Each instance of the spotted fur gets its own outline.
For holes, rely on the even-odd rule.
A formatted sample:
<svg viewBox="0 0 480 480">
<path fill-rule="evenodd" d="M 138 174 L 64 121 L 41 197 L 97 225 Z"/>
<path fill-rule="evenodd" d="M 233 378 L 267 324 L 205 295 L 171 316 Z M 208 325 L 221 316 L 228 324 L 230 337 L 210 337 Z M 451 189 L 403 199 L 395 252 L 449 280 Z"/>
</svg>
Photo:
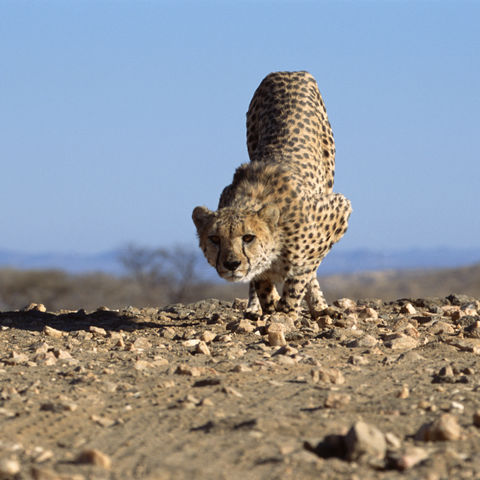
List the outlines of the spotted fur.
<svg viewBox="0 0 480 480">
<path fill-rule="evenodd" d="M 192 216 L 198 232 L 200 246 L 210 264 L 215 267 L 220 276 L 230 281 L 250 281 L 249 310 L 266 313 L 282 312 L 295 317 L 299 311 L 301 300 L 305 298 L 313 316 L 317 316 L 327 305 L 319 286 L 316 274 L 319 264 L 331 248 L 345 233 L 351 210 L 350 202 L 342 195 L 332 192 L 335 166 L 335 146 L 332 132 L 323 101 L 314 78 L 308 72 L 273 72 L 263 80 L 253 96 L 247 115 L 247 146 L 251 161 L 237 168 L 231 184 L 222 191 L 217 211 L 213 212 L 205 207 L 195 207 Z M 283 283 L 282 297 L 277 292 L 274 283 Z"/>
</svg>

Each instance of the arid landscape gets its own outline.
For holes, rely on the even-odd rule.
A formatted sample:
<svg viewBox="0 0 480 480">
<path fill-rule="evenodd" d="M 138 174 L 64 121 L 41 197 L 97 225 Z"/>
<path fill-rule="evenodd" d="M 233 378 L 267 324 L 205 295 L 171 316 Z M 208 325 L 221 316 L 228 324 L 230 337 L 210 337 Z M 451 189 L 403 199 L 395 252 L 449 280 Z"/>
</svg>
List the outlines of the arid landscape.
<svg viewBox="0 0 480 480">
<path fill-rule="evenodd" d="M 24 308 L 4 308 L 0 315 L 0 479 L 72 480 L 97 479 L 379 479 L 480 479 L 480 383 L 479 379 L 480 331 L 480 294 L 465 293 L 426 298 L 428 274 L 415 273 L 416 280 L 399 274 L 365 274 L 363 284 L 371 292 L 376 278 L 380 297 L 398 283 L 421 293 L 401 300 L 360 299 L 360 284 L 344 282 L 344 295 L 339 295 L 339 276 L 321 282 L 332 304 L 316 322 L 305 313 L 295 325 L 244 318 L 244 299 L 203 300 L 152 307 L 133 306 L 118 308 L 101 301 L 102 291 L 91 282 L 89 308 L 71 309 L 60 305 L 78 286 L 79 278 L 69 278 L 62 295 L 46 297 L 36 277 L 37 292 L 9 288 L 10 295 L 17 291 L 16 301 L 34 301 Z M 443 273 L 444 288 L 478 273 L 478 267 Z M 127 291 L 134 284 L 117 278 Z"/>
</svg>

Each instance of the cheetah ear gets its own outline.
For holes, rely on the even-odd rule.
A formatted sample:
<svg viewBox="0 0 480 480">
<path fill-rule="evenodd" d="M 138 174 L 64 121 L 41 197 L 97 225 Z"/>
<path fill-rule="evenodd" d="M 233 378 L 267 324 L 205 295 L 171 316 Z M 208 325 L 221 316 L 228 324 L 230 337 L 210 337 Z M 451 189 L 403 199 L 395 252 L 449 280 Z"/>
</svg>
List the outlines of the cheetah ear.
<svg viewBox="0 0 480 480">
<path fill-rule="evenodd" d="M 280 213 L 278 207 L 272 204 L 268 204 L 262 208 L 258 213 L 258 216 L 273 227 L 277 225 L 279 219 Z"/>
<path fill-rule="evenodd" d="M 202 230 L 210 219 L 215 216 L 215 212 L 214 212 L 203 206 L 197 206 L 192 213 L 192 219 L 195 224 L 198 231 Z"/>
</svg>

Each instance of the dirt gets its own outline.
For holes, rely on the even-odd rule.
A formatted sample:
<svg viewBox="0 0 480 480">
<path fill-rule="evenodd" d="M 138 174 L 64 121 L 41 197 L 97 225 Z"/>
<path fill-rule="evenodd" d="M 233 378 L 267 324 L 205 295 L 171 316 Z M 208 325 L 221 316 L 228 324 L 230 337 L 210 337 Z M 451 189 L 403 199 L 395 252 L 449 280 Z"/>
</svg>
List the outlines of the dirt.
<svg viewBox="0 0 480 480">
<path fill-rule="evenodd" d="M 277 325 L 277 336 L 268 335 L 269 319 L 244 319 L 244 301 L 224 302 L 209 299 L 195 304 L 116 311 L 101 308 L 94 312 L 45 312 L 41 305 L 31 305 L 23 311 L 0 312 L 0 478 L 53 480 L 112 479 L 397 479 L 447 479 L 480 478 L 480 301 L 465 296 L 455 295 L 440 299 L 406 299 L 393 302 L 340 300 L 315 321 L 305 315 L 293 326 Z"/>
</svg>

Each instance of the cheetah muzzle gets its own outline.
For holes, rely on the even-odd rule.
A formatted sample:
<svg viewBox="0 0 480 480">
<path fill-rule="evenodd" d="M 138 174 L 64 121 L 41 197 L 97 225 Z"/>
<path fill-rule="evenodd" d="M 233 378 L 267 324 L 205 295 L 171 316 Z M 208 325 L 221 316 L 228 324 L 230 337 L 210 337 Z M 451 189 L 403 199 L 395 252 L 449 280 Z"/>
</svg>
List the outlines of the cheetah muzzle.
<svg viewBox="0 0 480 480">
<path fill-rule="evenodd" d="M 335 161 L 335 148 L 332 132 L 323 101 L 314 78 L 308 72 L 276 72 L 268 75 L 262 82 L 253 96 L 247 115 L 247 144 L 251 162 L 237 168 L 232 183 L 222 191 L 217 212 L 202 206 L 194 208 L 192 216 L 197 229 L 200 246 L 207 260 L 225 280 L 237 282 L 250 282 L 248 311 L 267 314 L 281 312 L 295 318 L 300 310 L 301 301 L 305 299 L 312 315 L 316 318 L 327 305 L 319 286 L 316 274 L 318 267 L 325 256 L 346 231 L 351 209 L 350 203 L 342 194 L 332 193 Z M 283 282 L 283 292 L 280 298 L 274 286 Z"/>
</svg>

